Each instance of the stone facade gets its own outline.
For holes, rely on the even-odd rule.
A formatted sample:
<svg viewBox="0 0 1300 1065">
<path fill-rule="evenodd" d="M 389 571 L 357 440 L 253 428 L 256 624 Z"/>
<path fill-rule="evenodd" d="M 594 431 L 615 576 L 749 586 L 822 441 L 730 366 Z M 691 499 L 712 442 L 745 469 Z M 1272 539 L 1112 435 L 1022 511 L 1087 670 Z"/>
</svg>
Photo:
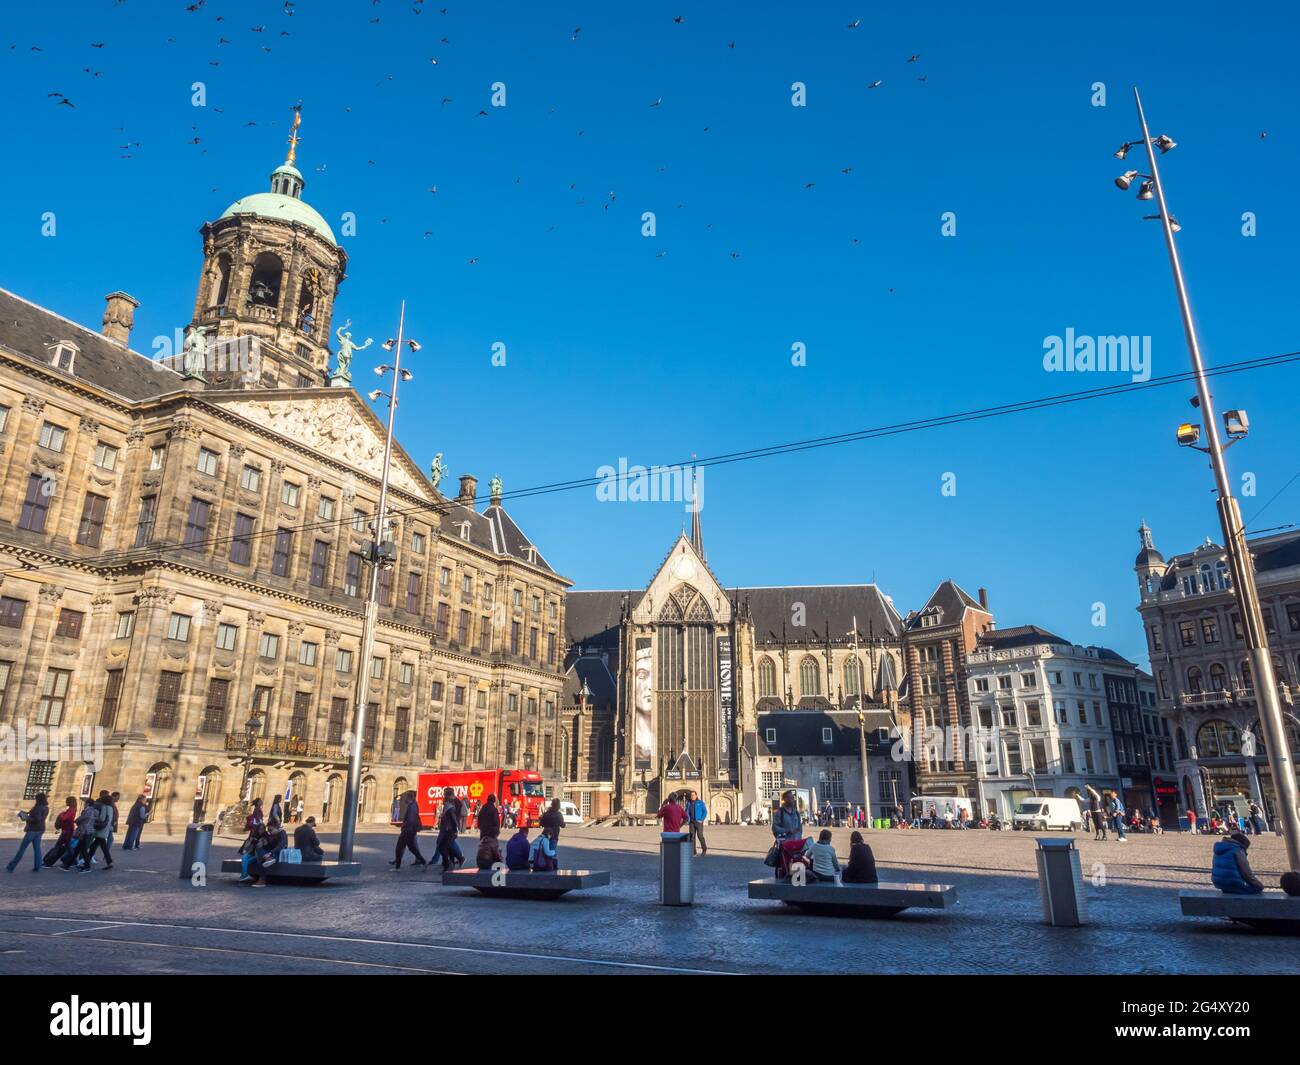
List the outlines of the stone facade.
<svg viewBox="0 0 1300 1065">
<path fill-rule="evenodd" d="M 1175 766 L 1183 809 L 1195 808 L 1202 818 L 1212 809 L 1258 802 L 1273 818 L 1275 799 L 1247 651 L 1225 550 L 1208 539 L 1197 549 L 1166 559 L 1155 547 L 1150 529 L 1144 523 L 1139 530 L 1141 549 L 1134 563 L 1140 592 L 1139 609 L 1146 633 L 1159 709 L 1174 731 Z M 1300 686 L 1300 533 L 1290 532 L 1250 539 L 1262 614 L 1292 752 L 1300 754 L 1300 719 L 1294 701 Z"/>
<path fill-rule="evenodd" d="M 238 800 L 247 775 L 250 794 L 282 794 L 288 786 L 324 822 L 338 822 L 360 671 L 359 640 L 383 450 L 383 426 L 355 390 L 324 386 L 331 305 L 346 259 L 323 230 L 243 213 L 204 227 L 205 261 L 194 317 L 200 324 L 214 317 L 214 256 L 232 255 L 219 328 L 231 341 L 256 336 L 266 372 L 230 375 L 211 365 L 196 375 L 141 356 L 127 346 L 135 300 L 112 294 L 101 335 L 5 292 L 0 299 L 0 724 L 102 728 L 94 788 L 155 795 L 155 821 L 175 829 L 196 815 L 211 819 Z M 361 821 L 386 822 L 392 798 L 427 768 L 536 767 L 551 784 L 559 780 L 565 579 L 553 571 L 495 497 L 480 509 L 474 477 L 463 477 L 459 496 L 448 498 L 395 446 L 389 500 L 396 564 L 380 573 L 381 601 L 365 733 Z M 14 801 L 38 787 L 59 799 L 88 787 L 86 759 L 52 753 L 0 762 L 0 792 Z M 265 320 L 243 297 L 252 264 L 269 249 L 283 265 L 276 318 Z M 303 335 L 300 297 L 308 270 L 321 271 L 311 337 Z"/>
</svg>

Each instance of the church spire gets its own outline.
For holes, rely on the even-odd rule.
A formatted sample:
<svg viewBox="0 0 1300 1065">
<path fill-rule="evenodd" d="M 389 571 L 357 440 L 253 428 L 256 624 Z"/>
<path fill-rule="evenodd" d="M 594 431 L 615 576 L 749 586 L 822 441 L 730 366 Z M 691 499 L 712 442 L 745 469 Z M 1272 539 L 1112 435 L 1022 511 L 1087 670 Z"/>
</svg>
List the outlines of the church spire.
<svg viewBox="0 0 1300 1065">
<path fill-rule="evenodd" d="M 700 496 L 698 479 L 699 473 L 697 468 L 692 467 L 691 508 L 692 514 L 690 540 L 692 546 L 701 559 L 705 559 L 702 537 L 702 531 L 700 514 L 702 503 Z"/>
<path fill-rule="evenodd" d="M 296 162 L 296 152 L 299 141 L 298 130 L 301 124 L 301 102 L 292 108 L 294 115 L 290 135 L 288 139 L 289 149 L 284 162 L 285 166 L 294 166 Z"/>
</svg>

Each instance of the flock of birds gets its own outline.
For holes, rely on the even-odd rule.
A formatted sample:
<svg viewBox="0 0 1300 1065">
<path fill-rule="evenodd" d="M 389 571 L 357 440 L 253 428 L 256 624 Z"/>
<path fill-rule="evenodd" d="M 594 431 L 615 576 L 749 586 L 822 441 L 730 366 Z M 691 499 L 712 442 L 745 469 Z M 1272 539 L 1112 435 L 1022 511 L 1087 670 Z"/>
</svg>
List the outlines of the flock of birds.
<svg viewBox="0 0 1300 1065">
<path fill-rule="evenodd" d="M 262 42 L 269 39 L 267 34 L 278 33 L 278 39 L 292 36 L 288 29 L 270 30 L 266 24 L 248 27 L 248 32 Z M 235 33 L 225 26 L 226 16 L 216 13 L 215 22 L 223 25 L 216 43 L 216 48 L 224 48 L 236 43 L 224 33 Z M 51 91 L 46 95 L 57 107 L 76 108 L 74 101 L 63 91 Z M 118 146 L 122 160 L 132 159 L 141 145 L 140 141 L 128 140 Z M 292 18 L 297 14 L 298 3 L 294 0 L 281 0 L 283 17 Z M 194 0 L 183 9 L 189 14 L 196 15 L 208 7 L 208 0 Z M 187 143 L 194 146 L 202 146 L 203 138 L 196 123 L 192 125 Z M 81 71 L 93 81 L 103 77 L 104 71 L 87 65 Z M 416 15 L 424 13 L 425 0 L 409 0 L 411 12 Z M 867 91 L 880 90 L 886 81 L 882 76 L 864 84 Z M 602 208 L 607 212 L 616 201 L 616 193 L 611 189 L 603 199 Z M 577 43 L 583 40 L 583 28 L 577 25 L 569 36 L 570 42 Z M 861 29 L 863 22 L 862 18 L 855 18 L 844 28 L 849 31 Z M 91 41 L 90 48 L 100 52 L 108 46 L 107 41 Z M 647 105 L 652 109 L 662 108 L 664 102 L 662 97 L 657 97 Z M 920 54 L 910 54 L 905 65 L 915 65 L 921 61 Z M 445 107 L 455 102 L 453 96 L 442 96 L 439 107 Z M 272 52 L 272 45 L 258 42 L 257 46 L 263 54 Z M 686 23 L 685 15 L 672 16 L 672 24 L 681 25 Z M 447 47 L 452 44 L 448 36 L 443 35 L 438 38 L 439 45 Z M 395 79 L 390 72 L 375 85 L 380 86 Z M 845 166 L 839 169 L 841 174 L 847 176 L 853 173 L 853 166 Z M 814 180 L 802 184 L 803 190 L 812 190 L 817 186 Z M 915 81 L 923 83 L 928 80 L 928 74 L 916 74 Z M 477 112 L 477 117 L 487 117 L 491 112 L 481 107 Z M 726 43 L 727 50 L 736 50 L 737 40 L 731 40 Z M 580 196 L 575 202 L 575 206 L 586 206 L 587 198 Z M 740 259 L 741 252 L 733 250 L 727 256 L 733 260 Z M 435 184 L 427 187 L 427 193 L 436 195 L 439 187 Z M 372 24 L 380 23 L 382 16 L 376 14 L 368 20 Z M 438 66 L 439 56 L 429 56 L 429 64 Z M 448 7 L 438 7 L 437 12 L 443 16 L 448 15 Z M 210 66 L 221 67 L 222 60 L 208 60 Z M 244 122 L 245 127 L 257 127 L 256 119 Z M 328 164 L 322 163 L 316 167 L 317 172 L 325 172 Z M 422 237 L 426 240 L 433 235 L 431 230 L 423 230 Z M 478 256 L 468 259 L 468 265 L 473 266 L 479 262 Z M 224 115 L 224 108 L 212 107 L 211 112 Z M 861 246 L 860 238 L 851 238 L 851 246 Z M 382 0 L 371 0 L 372 9 L 380 7 Z M 40 45 L 30 45 L 31 52 L 42 52 Z M 586 129 L 577 129 L 576 137 L 585 137 Z M 654 257 L 663 258 L 668 254 L 660 249 Z M 166 37 L 167 44 L 176 44 L 176 37 Z M 713 127 L 704 125 L 701 133 L 708 134 Z M 1261 141 L 1268 136 L 1267 130 L 1258 134 Z M 115 0 L 115 6 L 122 6 L 128 0 Z M 376 166 L 376 159 L 367 159 L 367 165 Z M 378 223 L 385 226 L 389 220 L 384 216 Z M 576 191 L 576 183 L 569 183 L 569 191 Z M 551 224 L 545 232 L 551 232 L 558 227 Z M 126 133 L 126 127 L 117 127 L 117 132 Z M 19 46 L 15 43 L 9 46 L 14 52 Z M 353 107 L 347 106 L 343 110 L 349 114 Z M 677 202 L 676 209 L 682 209 L 685 205 Z M 554 113 L 557 108 L 551 107 L 547 114 Z M 713 223 L 707 223 L 704 228 L 711 229 Z M 221 190 L 215 186 L 211 191 L 215 193 Z M 200 147 L 201 152 L 206 153 L 208 148 Z M 660 173 L 668 168 L 659 167 Z"/>
</svg>

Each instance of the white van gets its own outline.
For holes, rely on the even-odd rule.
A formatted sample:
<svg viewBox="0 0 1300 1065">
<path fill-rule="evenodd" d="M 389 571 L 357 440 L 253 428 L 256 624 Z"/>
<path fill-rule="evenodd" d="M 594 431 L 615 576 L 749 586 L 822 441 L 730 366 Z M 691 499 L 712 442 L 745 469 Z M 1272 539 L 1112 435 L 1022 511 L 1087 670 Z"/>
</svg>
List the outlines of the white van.
<svg viewBox="0 0 1300 1065">
<path fill-rule="evenodd" d="M 1082 827 L 1082 817 L 1080 805 L 1074 798 L 1056 798 L 1039 796 L 1025 799 L 1018 806 L 1013 814 L 1012 825 L 1014 829 L 1043 831 L 1057 829 L 1076 831 Z"/>
<path fill-rule="evenodd" d="M 573 802 L 565 800 L 560 800 L 560 811 L 562 815 L 566 826 L 577 825 L 582 825 L 584 820 L 577 807 Z"/>
</svg>

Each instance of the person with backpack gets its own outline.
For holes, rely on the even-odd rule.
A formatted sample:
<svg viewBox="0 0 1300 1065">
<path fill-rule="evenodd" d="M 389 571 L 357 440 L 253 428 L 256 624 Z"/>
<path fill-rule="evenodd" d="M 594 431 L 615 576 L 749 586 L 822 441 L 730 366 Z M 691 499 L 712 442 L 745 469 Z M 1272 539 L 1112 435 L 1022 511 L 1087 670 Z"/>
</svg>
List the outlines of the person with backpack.
<svg viewBox="0 0 1300 1065">
<path fill-rule="evenodd" d="M 113 867 L 109 838 L 112 826 L 113 814 L 111 800 L 108 791 L 101 791 L 99 798 L 89 807 L 93 812 L 90 826 L 91 834 L 87 844 L 81 848 L 80 859 L 83 873 L 91 871 L 91 865 L 97 850 L 104 854 L 106 871 Z"/>
<path fill-rule="evenodd" d="M 76 825 L 77 815 L 77 801 L 75 797 L 67 797 L 65 808 L 55 819 L 55 828 L 59 831 L 59 835 L 53 848 L 44 855 L 43 862 L 44 867 L 52 867 L 68 853 L 71 846 Z"/>
<path fill-rule="evenodd" d="M 76 817 L 74 831 L 67 850 L 60 863 L 60 868 L 67 871 L 79 862 L 82 852 L 88 847 L 93 836 L 93 823 L 95 815 L 94 800 L 86 797 L 80 812 Z"/>
<path fill-rule="evenodd" d="M 45 829 L 49 810 L 46 793 L 38 793 L 35 798 L 34 804 L 29 812 L 17 814 L 19 818 L 24 824 L 24 833 L 17 852 L 6 868 L 9 873 L 13 873 L 26 850 L 30 846 L 33 852 L 33 872 L 40 872 L 42 868 L 41 861 L 42 857 L 40 841 Z"/>
<path fill-rule="evenodd" d="M 690 791 L 687 805 L 687 809 L 693 852 L 697 849 L 702 856 L 707 854 L 707 845 L 704 834 L 704 828 L 707 821 L 708 810 L 704 801 L 700 799 L 695 791 Z"/>
<path fill-rule="evenodd" d="M 552 872 L 558 869 L 558 851 L 550 828 L 545 828 L 533 842 L 530 847 L 529 855 L 532 872 Z"/>
<path fill-rule="evenodd" d="M 143 828 L 148 819 L 148 802 L 141 793 L 130 808 L 127 815 L 127 831 L 123 843 L 122 850 L 138 849 Z"/>
<path fill-rule="evenodd" d="M 463 857 L 457 858 L 459 851 L 456 841 L 460 826 L 460 806 L 451 787 L 445 787 L 443 794 L 443 804 L 439 816 L 436 852 L 442 863 L 443 871 L 449 871 L 463 864 Z"/>
</svg>

